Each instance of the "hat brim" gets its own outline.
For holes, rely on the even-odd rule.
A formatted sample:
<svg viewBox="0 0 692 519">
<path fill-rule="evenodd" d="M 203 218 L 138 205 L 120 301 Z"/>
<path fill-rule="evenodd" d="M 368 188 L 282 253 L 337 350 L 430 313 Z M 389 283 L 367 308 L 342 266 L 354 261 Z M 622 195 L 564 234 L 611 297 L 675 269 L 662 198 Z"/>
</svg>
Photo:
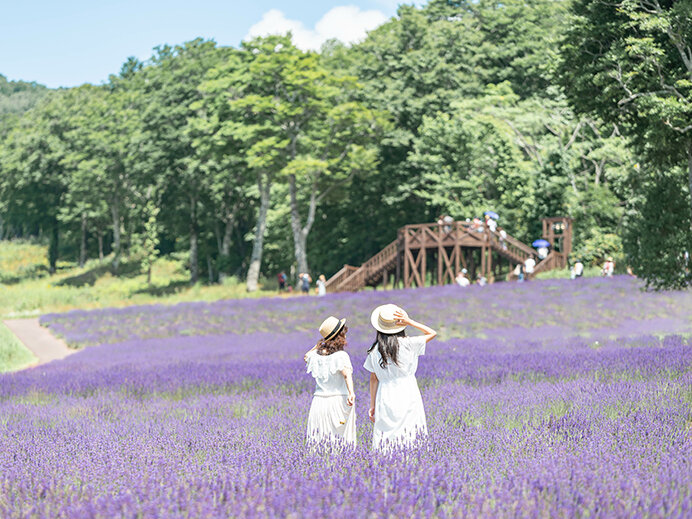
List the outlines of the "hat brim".
<svg viewBox="0 0 692 519">
<path fill-rule="evenodd" d="M 383 328 L 379 323 L 379 319 L 380 311 L 383 307 L 389 305 L 381 305 L 373 310 L 371 317 L 371 323 L 374 328 L 378 331 L 385 334 L 393 334 L 398 333 L 405 329 L 407 325 L 403 325 L 391 328 Z"/>
<path fill-rule="evenodd" d="M 345 325 L 346 320 L 345 318 L 340 320 L 339 319 L 339 323 L 337 327 L 325 337 L 324 336 L 324 340 L 331 340 L 335 338 L 338 335 Z"/>
</svg>

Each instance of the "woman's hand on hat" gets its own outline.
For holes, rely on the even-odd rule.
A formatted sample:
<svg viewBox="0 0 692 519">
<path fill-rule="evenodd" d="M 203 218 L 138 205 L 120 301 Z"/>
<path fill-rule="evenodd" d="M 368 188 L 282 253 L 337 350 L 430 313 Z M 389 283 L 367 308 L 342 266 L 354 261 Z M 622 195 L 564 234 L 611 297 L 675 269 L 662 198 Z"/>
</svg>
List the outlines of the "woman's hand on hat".
<svg viewBox="0 0 692 519">
<path fill-rule="evenodd" d="M 393 316 L 396 320 L 397 324 L 402 325 L 408 325 L 412 322 L 408 315 L 404 310 L 397 310 L 393 312 Z"/>
</svg>

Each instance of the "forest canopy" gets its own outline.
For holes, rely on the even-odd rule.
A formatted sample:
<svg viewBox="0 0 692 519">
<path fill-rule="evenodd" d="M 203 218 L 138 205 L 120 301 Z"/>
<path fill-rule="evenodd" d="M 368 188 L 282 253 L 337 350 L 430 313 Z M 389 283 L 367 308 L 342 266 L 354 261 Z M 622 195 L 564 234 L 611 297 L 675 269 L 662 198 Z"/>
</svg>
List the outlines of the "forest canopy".
<svg viewBox="0 0 692 519">
<path fill-rule="evenodd" d="M 397 15 L 351 47 L 331 40 L 317 53 L 295 48 L 289 35 L 257 38 L 232 49 L 201 39 L 174 46 L 158 46 L 149 60 L 128 59 L 106 84 L 49 91 L 33 83 L 9 82 L 0 75 L 0 238 L 34 237 L 47 242 L 52 270 L 60 257 L 83 263 L 90 257 L 108 257 L 116 274 L 123 256 L 136 256 L 147 269 L 158 255 L 185 255 L 192 282 L 235 274 L 246 279 L 249 291 L 256 289 L 259 278 L 296 266 L 297 271 L 331 275 L 346 263 L 358 265 L 394 239 L 399 226 L 434 221 L 444 212 L 458 219 L 472 218 L 491 208 L 509 233 L 529 243 L 540 236 L 541 217 L 568 216 L 574 219 L 574 259 L 598 265 L 609 254 L 659 288 L 690 285 L 692 150 L 692 1 L 468 1 L 432 0 L 425 7 L 400 6 Z"/>
</svg>

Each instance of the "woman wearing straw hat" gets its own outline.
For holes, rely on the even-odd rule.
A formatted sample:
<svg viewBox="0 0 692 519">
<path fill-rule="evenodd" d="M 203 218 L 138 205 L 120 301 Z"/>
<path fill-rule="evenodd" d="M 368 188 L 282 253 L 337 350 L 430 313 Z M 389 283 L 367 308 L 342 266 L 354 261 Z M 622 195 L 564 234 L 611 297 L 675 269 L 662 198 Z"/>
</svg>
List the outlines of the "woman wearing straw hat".
<svg viewBox="0 0 692 519">
<path fill-rule="evenodd" d="M 345 325 L 345 320 L 330 316 L 322 324 L 319 329 L 322 339 L 310 350 L 305 354 L 304 359 L 307 364 L 307 372 L 315 378 L 316 388 L 308 416 L 307 437 L 309 442 L 334 441 L 341 439 L 348 443 L 356 445 L 356 420 L 353 408 L 355 397 L 352 378 L 353 370 L 349 355 L 343 350 L 347 343 L 346 334 L 348 329 Z"/>
<path fill-rule="evenodd" d="M 418 435 L 427 435 L 426 417 L 420 392 L 415 376 L 419 356 L 424 354 L 427 342 L 436 337 L 437 333 L 427 326 L 410 319 L 404 310 L 393 304 L 387 304 L 376 308 L 371 315 L 371 323 L 377 331 L 376 339 L 369 351 L 364 366 L 370 373 L 370 404 L 369 417 L 374 423 L 373 448 L 381 449 L 397 445 L 404 445 L 412 443 Z M 422 336 L 406 337 L 405 328 L 409 325 L 423 332 Z"/>
</svg>

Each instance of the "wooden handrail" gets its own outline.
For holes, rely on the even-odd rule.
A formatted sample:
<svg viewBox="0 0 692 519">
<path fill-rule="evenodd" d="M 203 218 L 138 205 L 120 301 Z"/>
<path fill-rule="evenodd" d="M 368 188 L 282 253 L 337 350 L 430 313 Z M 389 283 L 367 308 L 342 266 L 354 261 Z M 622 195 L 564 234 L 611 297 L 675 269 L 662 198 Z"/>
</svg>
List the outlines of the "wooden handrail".
<svg viewBox="0 0 692 519">
<path fill-rule="evenodd" d="M 358 269 L 358 267 L 353 266 L 346 264 L 345 266 L 327 280 L 325 287 L 328 291 L 335 291 L 340 283 Z"/>
<path fill-rule="evenodd" d="M 475 227 L 473 222 L 455 221 L 450 223 L 426 223 L 405 225 L 398 230 L 397 238 L 365 262 L 359 267 L 346 265 L 327 281 L 327 289 L 331 292 L 350 290 L 358 290 L 382 276 L 383 280 L 386 273 L 392 269 L 393 263 L 402 251 L 409 248 L 441 248 L 450 246 L 450 240 L 457 243 L 470 238 L 477 240 L 476 245 L 463 245 L 461 246 L 489 247 L 515 263 L 522 263 L 529 257 L 536 254 L 532 248 L 508 234 L 501 240 L 498 232 L 491 232 L 484 223 L 482 230 Z M 550 255 L 536 265 L 537 271 L 547 270 L 566 261 L 562 257 L 556 258 L 552 250 Z M 425 256 L 423 256 L 422 269 L 425 269 Z M 404 270 L 409 264 L 404 260 Z"/>
</svg>

